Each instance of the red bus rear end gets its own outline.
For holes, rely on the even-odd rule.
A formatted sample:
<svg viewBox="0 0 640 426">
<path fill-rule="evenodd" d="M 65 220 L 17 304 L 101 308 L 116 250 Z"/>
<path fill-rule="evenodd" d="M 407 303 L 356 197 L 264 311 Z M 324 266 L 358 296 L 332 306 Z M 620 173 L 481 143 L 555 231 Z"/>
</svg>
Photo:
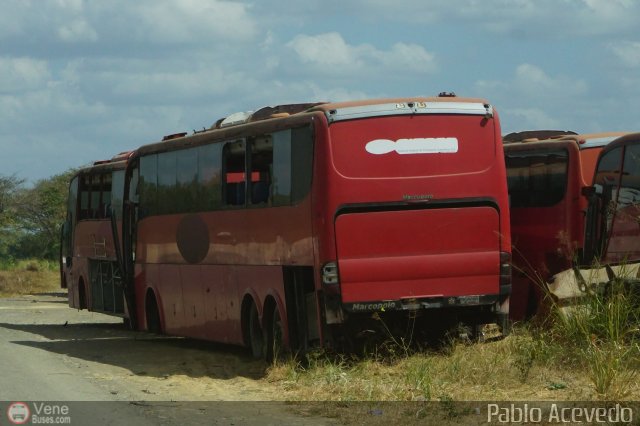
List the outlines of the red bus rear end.
<svg viewBox="0 0 640 426">
<path fill-rule="evenodd" d="M 376 311 L 438 312 L 444 322 L 450 312 L 454 318 L 469 316 L 471 322 L 493 322 L 498 314 L 497 307 L 510 292 L 510 239 L 505 174 L 498 119 L 491 106 L 484 101 L 452 98 L 436 98 L 410 103 L 401 101 L 378 104 L 354 103 L 322 105 L 328 125 L 317 127 L 327 133 L 318 135 L 329 142 L 324 146 L 318 146 L 317 160 L 314 213 L 325 292 L 330 296 L 339 294 L 340 306 L 329 303 L 330 318 L 338 322 L 361 313 Z"/>
</svg>

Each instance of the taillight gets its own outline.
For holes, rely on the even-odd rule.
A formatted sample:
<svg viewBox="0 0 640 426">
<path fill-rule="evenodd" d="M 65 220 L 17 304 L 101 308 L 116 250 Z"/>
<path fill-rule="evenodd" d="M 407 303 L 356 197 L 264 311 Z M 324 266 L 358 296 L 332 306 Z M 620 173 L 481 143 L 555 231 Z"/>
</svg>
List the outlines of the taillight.
<svg viewBox="0 0 640 426">
<path fill-rule="evenodd" d="M 327 262 L 322 268 L 322 280 L 323 284 L 328 285 L 337 285 L 339 282 L 337 262 Z"/>
<path fill-rule="evenodd" d="M 511 292 L 512 274 L 512 270 L 511 253 L 505 252 L 500 252 L 500 294 L 508 294 Z"/>
</svg>

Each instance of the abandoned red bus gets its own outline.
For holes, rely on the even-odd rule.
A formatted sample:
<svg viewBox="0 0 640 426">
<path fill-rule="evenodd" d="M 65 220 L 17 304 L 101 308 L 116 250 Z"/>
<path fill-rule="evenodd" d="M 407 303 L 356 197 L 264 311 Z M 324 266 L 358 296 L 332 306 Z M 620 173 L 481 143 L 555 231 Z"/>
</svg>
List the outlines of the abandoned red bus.
<svg viewBox="0 0 640 426">
<path fill-rule="evenodd" d="M 640 133 L 632 133 L 617 139 L 602 151 L 598 160 L 592 187 L 584 191 L 589 198 L 589 209 L 587 218 L 584 267 L 589 265 L 595 260 L 602 265 L 616 265 L 637 262 L 640 258 L 640 228 L 637 221 L 640 216 Z"/>
<path fill-rule="evenodd" d="M 633 133 L 621 137 L 612 142 L 603 149 L 598 158 L 592 185 L 583 189 L 582 193 L 589 200 L 585 223 L 584 253 L 581 264 L 555 275 L 549 285 L 550 292 L 561 307 L 575 305 L 587 293 L 597 293 L 607 297 L 620 290 L 631 292 L 638 301 L 640 285 L 638 278 L 640 274 L 640 228 L 637 223 L 640 212 L 640 133 Z"/>
<path fill-rule="evenodd" d="M 592 180 L 597 158 L 604 146 L 625 133 L 617 132 L 579 135 L 575 134 L 554 135 L 547 131 L 545 139 L 528 138 L 504 144 L 510 202 L 511 228 L 514 252 L 513 259 L 515 267 L 512 292 L 509 309 L 511 320 L 520 320 L 531 317 L 536 313 L 544 291 L 542 287 L 554 274 L 571 268 L 573 262 L 581 263 L 584 238 L 587 201 L 580 193 Z"/>
<path fill-rule="evenodd" d="M 91 166 L 79 170 L 70 181 L 67 209 L 67 218 L 62 228 L 61 253 L 61 286 L 68 288 L 68 298 L 70 307 L 126 316 L 119 265 L 116 246 L 114 242 L 114 223 L 116 227 L 116 233 L 120 233 L 126 159 L 129 153 L 122 153 L 110 160 L 98 161 Z"/>
<path fill-rule="evenodd" d="M 438 97 L 290 105 L 263 108 L 252 114 L 232 114 L 208 130 L 141 147 L 131 156 L 126 170 L 123 230 L 123 250 L 127 303 L 138 328 L 247 346 L 256 357 L 273 356 L 273 346 L 281 345 L 300 352 L 315 344 L 339 345 L 369 331 L 383 321 L 389 329 L 410 319 L 417 320 L 415 331 L 436 328 L 453 317 L 475 324 L 494 322 L 506 316 L 499 309 L 510 293 L 510 233 L 506 177 L 498 115 L 485 100 Z"/>
</svg>

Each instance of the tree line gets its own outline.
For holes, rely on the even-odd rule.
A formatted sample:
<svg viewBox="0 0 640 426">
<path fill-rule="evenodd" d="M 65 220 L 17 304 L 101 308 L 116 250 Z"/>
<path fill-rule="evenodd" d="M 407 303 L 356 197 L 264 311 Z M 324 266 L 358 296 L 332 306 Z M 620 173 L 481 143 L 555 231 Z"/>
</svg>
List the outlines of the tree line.
<svg viewBox="0 0 640 426">
<path fill-rule="evenodd" d="M 27 185 L 25 180 L 14 175 L 8 176 L 0 176 L 0 263 L 9 264 L 16 260 L 33 258 L 55 260 L 59 257 L 61 226 L 66 216 L 66 209 L 69 181 L 75 170 L 68 171 L 39 181 L 32 185 Z"/>
</svg>

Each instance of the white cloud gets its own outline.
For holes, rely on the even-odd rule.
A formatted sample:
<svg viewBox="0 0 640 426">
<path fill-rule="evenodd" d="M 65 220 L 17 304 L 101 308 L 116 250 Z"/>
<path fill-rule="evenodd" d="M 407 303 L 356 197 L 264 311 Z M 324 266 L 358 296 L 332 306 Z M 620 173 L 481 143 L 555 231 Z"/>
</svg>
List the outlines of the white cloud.
<svg viewBox="0 0 640 426">
<path fill-rule="evenodd" d="M 588 85 L 585 80 L 571 76 L 557 75 L 559 76 L 550 76 L 544 70 L 537 66 L 525 63 L 517 66 L 512 79 L 504 81 L 488 80 L 483 80 L 476 82 L 476 88 L 481 93 L 495 93 L 501 96 L 508 96 L 512 97 L 551 101 L 551 100 L 564 99 L 568 97 L 585 95 L 588 90 Z"/>
<path fill-rule="evenodd" d="M 93 42 L 99 38 L 112 41 L 119 40 L 146 44 L 150 45 L 196 43 L 200 46 L 237 40 L 250 40 L 257 34 L 258 28 L 256 21 L 250 13 L 251 6 L 241 2 L 225 0 L 138 0 L 134 2 L 126 0 L 94 1 L 72 0 L 64 0 L 29 2 L 18 0 L 9 0 L 12 5 L 3 7 L 3 12 L 0 17 L 0 39 L 13 38 L 22 43 L 26 41 L 35 41 L 41 44 L 51 44 L 53 37 L 65 43 L 72 42 Z"/>
<path fill-rule="evenodd" d="M 24 57 L 20 58 L 0 57 L 0 87 L 0 93 L 15 93 L 33 90 L 45 86 L 50 76 L 48 65 L 46 61 L 33 59 Z"/>
<path fill-rule="evenodd" d="M 571 130 L 581 132 L 600 125 L 607 128 L 606 117 L 598 115 L 597 110 L 592 110 L 593 102 L 589 100 L 589 86 L 585 80 L 577 77 L 558 74 L 551 75 L 539 66 L 526 63 L 516 66 L 511 78 L 500 80 L 486 80 L 475 82 L 476 90 L 496 105 L 502 119 L 503 133 L 526 130 L 541 129 L 552 129 Z"/>
<path fill-rule="evenodd" d="M 415 44 L 397 43 L 388 50 L 380 50 L 370 44 L 351 45 L 347 43 L 339 33 L 332 32 L 313 36 L 305 35 L 299 35 L 287 43 L 287 47 L 291 48 L 297 55 L 301 62 L 316 67 L 321 71 L 333 73 L 351 73 L 359 71 L 370 71 L 374 70 L 379 73 L 392 70 L 414 72 L 433 72 L 436 68 L 436 61 L 433 54 L 425 50 L 422 46 Z"/>
<path fill-rule="evenodd" d="M 377 21 L 394 21 L 411 24 L 435 24 L 441 22 L 482 28 L 492 33 L 532 37 L 555 38 L 567 35 L 574 36 L 596 36 L 622 34 L 635 30 L 640 12 L 640 2 L 632 0 L 475 0 L 442 1 L 438 0 L 399 0 L 392 2 L 385 0 L 351 0 L 349 4 L 351 13 L 361 18 Z M 323 4 L 322 8 L 331 7 Z"/>
<path fill-rule="evenodd" d="M 85 20 L 75 20 L 66 25 L 59 27 L 57 32 L 60 39 L 66 42 L 71 42 L 96 41 L 98 37 L 96 32 Z"/>
<path fill-rule="evenodd" d="M 564 123 L 559 120 L 557 115 L 554 114 L 550 111 L 546 111 L 541 108 L 511 108 L 502 112 L 502 123 L 518 123 L 518 128 L 510 129 L 506 127 L 503 129 L 503 133 L 507 133 L 511 131 L 516 131 L 524 129 L 558 129 L 563 130 Z"/>
<path fill-rule="evenodd" d="M 358 48 L 349 46 L 338 33 L 328 33 L 315 36 L 298 35 L 286 45 L 293 49 L 298 55 L 302 62 L 309 63 L 324 67 L 350 67 L 356 64 L 359 55 Z"/>
<path fill-rule="evenodd" d="M 552 77 L 547 74 L 539 67 L 529 64 L 522 64 L 517 67 L 514 82 L 516 89 L 531 96 L 536 96 L 555 97 L 560 96 L 565 97 L 585 94 L 587 90 L 587 83 L 583 80 L 575 77 L 561 76 Z"/>
<path fill-rule="evenodd" d="M 621 42 L 609 44 L 609 48 L 617 57 L 623 64 L 629 67 L 635 68 L 640 67 L 640 42 L 625 41 L 621 41 Z"/>
<path fill-rule="evenodd" d="M 123 13 L 122 21 L 129 26 L 130 33 L 135 34 L 136 38 L 155 43 L 176 43 L 193 42 L 200 39 L 203 43 L 218 43 L 230 40 L 245 40 L 253 38 L 257 32 L 257 26 L 255 20 L 249 13 L 249 6 L 240 2 L 217 0 L 175 0 L 158 2 L 154 0 L 144 0 L 133 3 L 127 0 L 123 0 L 116 2 L 108 2 L 109 14 L 116 13 Z"/>
</svg>

